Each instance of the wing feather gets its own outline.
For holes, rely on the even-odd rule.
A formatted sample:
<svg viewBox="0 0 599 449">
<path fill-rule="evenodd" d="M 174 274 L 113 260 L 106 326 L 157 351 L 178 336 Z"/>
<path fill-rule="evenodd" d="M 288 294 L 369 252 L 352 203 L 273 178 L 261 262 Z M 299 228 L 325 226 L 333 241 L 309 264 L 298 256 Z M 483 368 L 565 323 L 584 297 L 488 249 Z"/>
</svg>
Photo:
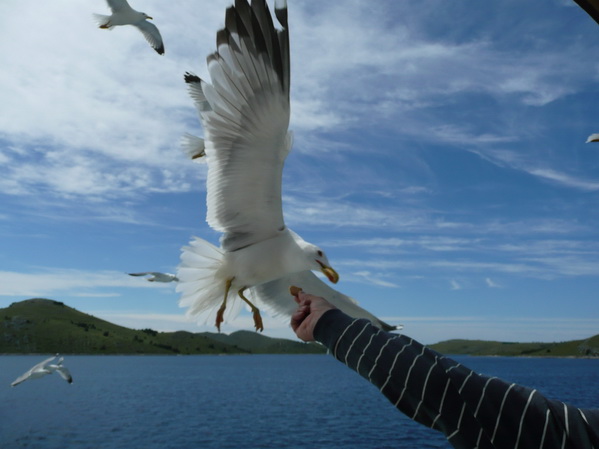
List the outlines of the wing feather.
<svg viewBox="0 0 599 449">
<path fill-rule="evenodd" d="M 198 78 L 186 73 L 186 78 L 203 124 L 205 151 L 208 164 L 207 195 L 207 222 L 214 229 L 224 233 L 220 243 L 226 251 L 231 251 L 269 238 L 285 227 L 282 210 L 281 189 L 283 165 L 292 140 L 289 131 L 289 86 L 283 75 L 281 60 L 288 59 L 289 46 L 280 46 L 278 35 L 287 30 L 276 30 L 265 0 L 253 0 L 251 8 L 245 0 L 237 0 L 234 6 L 227 9 L 224 29 L 217 33 L 217 51 L 208 57 L 208 67 L 211 83 L 202 81 L 198 86 Z"/>
<path fill-rule="evenodd" d="M 33 373 L 44 370 L 46 366 L 56 358 L 56 356 L 53 356 L 33 366 L 33 367 L 13 381 L 10 386 L 15 386 L 21 383 L 30 378 Z"/>
<path fill-rule="evenodd" d="M 61 377 L 69 383 L 73 382 L 72 376 L 69 370 L 65 367 L 61 365 L 56 370 Z"/>
<path fill-rule="evenodd" d="M 356 300 L 332 288 L 315 275 L 311 270 L 292 274 L 276 280 L 256 286 L 251 288 L 250 294 L 253 300 L 270 310 L 275 315 L 281 315 L 289 318 L 298 307 L 289 292 L 289 287 L 293 285 L 300 287 L 304 292 L 324 298 L 336 307 L 352 317 L 369 319 L 376 325 L 387 331 L 397 329 L 397 327 L 386 323 L 358 305 Z M 282 298 L 288 298 L 288 301 L 283 301 Z"/>
<path fill-rule="evenodd" d="M 136 26 L 141 32 L 146 40 L 155 51 L 159 54 L 164 54 L 165 50 L 163 42 L 162 37 L 157 27 L 153 24 L 145 20 L 139 22 L 132 25 Z"/>
<path fill-rule="evenodd" d="M 109 7 L 113 13 L 118 13 L 124 11 L 133 11 L 133 10 L 130 6 L 126 0 L 106 0 Z"/>
</svg>

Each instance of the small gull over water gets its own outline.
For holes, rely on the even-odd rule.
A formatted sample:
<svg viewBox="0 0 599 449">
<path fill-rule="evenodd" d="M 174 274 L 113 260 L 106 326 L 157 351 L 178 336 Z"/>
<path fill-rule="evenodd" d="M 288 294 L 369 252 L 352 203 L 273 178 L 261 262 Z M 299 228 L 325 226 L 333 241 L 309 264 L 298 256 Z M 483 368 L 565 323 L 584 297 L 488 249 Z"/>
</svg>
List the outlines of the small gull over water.
<svg viewBox="0 0 599 449">
<path fill-rule="evenodd" d="M 51 357 L 36 365 L 12 382 L 11 385 L 13 387 L 27 380 L 40 378 L 53 373 L 56 372 L 65 380 L 69 383 L 73 382 L 72 376 L 67 368 L 62 365 L 64 358 L 61 356 L 55 364 L 51 363 L 59 356 L 58 355 Z"/>
</svg>

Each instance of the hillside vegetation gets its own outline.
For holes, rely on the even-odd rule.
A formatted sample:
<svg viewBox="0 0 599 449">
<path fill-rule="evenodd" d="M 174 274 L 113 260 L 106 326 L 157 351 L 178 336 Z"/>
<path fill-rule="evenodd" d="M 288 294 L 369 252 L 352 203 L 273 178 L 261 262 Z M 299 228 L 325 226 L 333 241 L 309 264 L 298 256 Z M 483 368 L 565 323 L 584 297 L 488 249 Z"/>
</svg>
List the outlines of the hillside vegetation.
<svg viewBox="0 0 599 449">
<path fill-rule="evenodd" d="M 152 329 L 135 330 L 120 326 L 81 312 L 58 301 L 35 298 L 11 304 L 8 308 L 0 309 L 0 353 L 25 354 L 29 353 L 126 354 L 281 354 L 324 353 L 324 348 L 320 345 L 267 337 L 252 331 L 238 331 L 228 335 L 208 332 L 194 333 L 184 331 L 172 332 L 159 332 Z M 557 343 L 520 343 L 474 340 L 450 340 L 430 345 L 432 349 L 444 354 L 511 356 L 599 356 L 599 334 L 587 339 Z"/>
<path fill-rule="evenodd" d="M 587 356 L 594 357 L 599 356 L 599 334 L 588 339 L 563 342 L 547 343 L 521 343 L 475 340 L 460 340 L 458 339 L 445 341 L 430 345 L 431 348 L 443 354 L 457 354 L 486 356 L 490 355 L 499 356 L 548 356 L 561 357 L 574 356 L 578 357 L 583 356 Z"/>
<path fill-rule="evenodd" d="M 208 333 L 174 332 L 160 332 L 150 329 L 135 330 L 120 326 L 81 312 L 61 302 L 47 299 L 36 298 L 14 303 L 6 308 L 0 309 L 0 353 L 34 353 L 121 354 L 239 354 L 262 353 L 323 353 L 324 349 L 319 346 L 290 340 L 270 338 L 253 332 L 241 331 L 229 335 Z"/>
</svg>

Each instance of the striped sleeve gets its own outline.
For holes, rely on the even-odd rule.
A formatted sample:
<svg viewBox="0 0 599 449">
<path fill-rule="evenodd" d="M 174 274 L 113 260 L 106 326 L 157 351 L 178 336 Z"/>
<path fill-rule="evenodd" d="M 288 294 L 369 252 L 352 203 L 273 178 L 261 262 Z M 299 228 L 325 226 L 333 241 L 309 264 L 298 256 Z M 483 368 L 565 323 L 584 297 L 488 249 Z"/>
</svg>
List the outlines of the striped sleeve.
<svg viewBox="0 0 599 449">
<path fill-rule="evenodd" d="M 387 333 L 372 325 L 369 320 L 353 319 L 337 309 L 325 313 L 318 322 L 314 331 L 315 338 L 329 349 L 334 356 L 372 383 L 402 412 L 415 421 L 445 434 L 449 442 L 456 448 L 560 449 L 564 448 L 599 449 L 599 410 L 580 410 L 557 401 L 549 401 L 536 390 L 505 382 L 501 379 L 481 375 L 403 335 Z"/>
</svg>

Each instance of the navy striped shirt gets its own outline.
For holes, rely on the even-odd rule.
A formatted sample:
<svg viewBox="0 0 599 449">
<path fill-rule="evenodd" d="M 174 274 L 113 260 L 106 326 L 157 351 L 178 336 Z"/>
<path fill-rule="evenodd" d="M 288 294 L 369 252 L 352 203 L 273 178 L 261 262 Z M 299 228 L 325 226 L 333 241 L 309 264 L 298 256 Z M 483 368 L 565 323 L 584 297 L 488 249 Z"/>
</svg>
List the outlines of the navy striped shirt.
<svg viewBox="0 0 599 449">
<path fill-rule="evenodd" d="M 496 378 L 481 375 L 403 335 L 387 333 L 372 325 L 369 320 L 352 318 L 335 309 L 327 312 L 320 318 L 314 331 L 315 338 L 329 349 L 334 356 L 372 383 L 402 412 L 415 421 L 443 433 L 455 448 L 547 449 L 556 448 L 599 449 L 599 409 L 581 409 L 545 398 L 538 391 Z"/>
</svg>

